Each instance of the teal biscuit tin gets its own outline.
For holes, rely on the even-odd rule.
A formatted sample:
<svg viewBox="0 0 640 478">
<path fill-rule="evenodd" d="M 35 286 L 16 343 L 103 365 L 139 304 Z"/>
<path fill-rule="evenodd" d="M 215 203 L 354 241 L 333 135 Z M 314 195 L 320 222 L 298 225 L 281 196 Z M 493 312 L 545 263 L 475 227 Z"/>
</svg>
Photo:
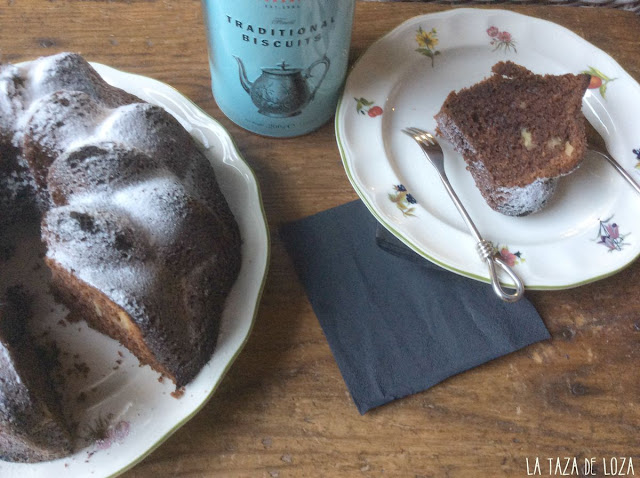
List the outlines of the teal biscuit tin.
<svg viewBox="0 0 640 478">
<path fill-rule="evenodd" d="M 287 137 L 301 135 L 317 129 L 332 117 L 344 82 L 347 67 L 355 0 L 203 0 L 207 32 L 213 96 L 222 112 L 238 125 L 257 134 L 276 137 Z"/>
</svg>

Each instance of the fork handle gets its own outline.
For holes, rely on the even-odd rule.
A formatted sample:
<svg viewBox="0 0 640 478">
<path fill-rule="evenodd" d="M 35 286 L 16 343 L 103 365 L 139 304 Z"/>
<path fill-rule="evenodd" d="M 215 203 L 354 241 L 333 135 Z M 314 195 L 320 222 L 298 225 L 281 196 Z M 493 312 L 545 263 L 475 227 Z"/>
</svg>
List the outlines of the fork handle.
<svg viewBox="0 0 640 478">
<path fill-rule="evenodd" d="M 483 239 L 475 225 L 449 181 L 443 166 L 441 170 L 437 166 L 436 169 L 445 188 L 473 237 L 478 241 L 476 247 L 482 259 L 486 261 L 489 269 L 489 277 L 495 294 L 502 300 L 506 302 L 512 303 L 521 299 L 524 293 L 524 286 L 522 281 L 502 258 L 494 252 L 493 246 L 490 242 Z M 497 268 L 501 268 L 511 279 L 515 285 L 515 291 L 512 293 L 507 292 L 503 287 L 500 281 Z M 423 148 L 422 149 L 429 158 L 429 153 Z"/>
<path fill-rule="evenodd" d="M 483 239 L 468 213 L 450 183 L 444 171 L 438 170 L 439 176 L 449 195 L 472 235 L 478 241 L 476 247 L 481 258 L 487 262 L 489 272 L 489 276 L 494 292 L 501 300 L 511 303 L 516 302 L 521 299 L 524 293 L 524 286 L 522 281 L 507 263 L 498 254 L 494 252 L 493 246 L 490 242 Z M 503 287 L 500 281 L 497 268 L 501 268 L 511 279 L 515 286 L 515 291 L 512 293 L 507 292 Z"/>
<path fill-rule="evenodd" d="M 412 128 L 402 130 L 416 141 L 430 162 L 436 170 L 440 178 L 442 183 L 455 206 L 477 243 L 476 247 L 481 256 L 488 264 L 490 280 L 494 291 L 497 296 L 504 301 L 509 302 L 516 302 L 524 295 L 524 286 L 521 280 L 509 266 L 499 255 L 494 253 L 493 247 L 491 243 L 483 239 L 461 201 L 457 195 L 448 179 L 444 167 L 444 155 L 439 145 L 436 150 L 430 149 L 425 143 L 425 138 L 428 133 Z M 499 279 L 497 267 L 501 268 L 511 279 L 515 285 L 515 291 L 512 295 L 503 289 Z M 428 136 L 432 138 L 430 134 Z"/>
<path fill-rule="evenodd" d="M 521 280 L 502 258 L 493 249 L 493 245 L 488 241 L 482 240 L 477 244 L 477 248 L 480 255 L 487 263 L 492 286 L 495 294 L 505 302 L 513 303 L 519 300 L 522 296 L 524 292 L 524 286 Z M 512 294 L 505 290 L 500 282 L 498 275 L 497 267 L 500 267 L 511 279 L 515 285 L 515 290 Z"/>
</svg>

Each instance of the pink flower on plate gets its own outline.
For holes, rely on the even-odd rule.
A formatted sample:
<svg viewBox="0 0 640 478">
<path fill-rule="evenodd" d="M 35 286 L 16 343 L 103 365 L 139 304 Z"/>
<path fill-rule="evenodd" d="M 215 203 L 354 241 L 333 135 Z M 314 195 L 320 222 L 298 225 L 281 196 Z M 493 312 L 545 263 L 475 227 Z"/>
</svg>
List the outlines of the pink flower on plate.
<svg viewBox="0 0 640 478">
<path fill-rule="evenodd" d="M 512 253 L 506 248 L 502 248 L 500 251 L 500 255 L 503 260 L 511 267 L 513 267 L 518 259 L 516 255 Z"/>
<path fill-rule="evenodd" d="M 610 251 L 612 251 L 617 249 L 616 245 L 613 239 L 609 237 L 605 236 L 601 236 L 601 243 L 605 245 Z"/>
<path fill-rule="evenodd" d="M 625 245 L 628 245 L 623 241 L 628 234 L 621 234 L 617 223 L 610 221 L 613 216 L 612 216 L 607 219 L 599 221 L 600 223 L 597 237 L 598 243 L 603 245 L 610 251 L 621 251 Z"/>
<path fill-rule="evenodd" d="M 489 44 L 494 47 L 493 51 L 502 50 L 506 53 L 512 50 L 515 53 L 517 53 L 516 46 L 515 48 L 516 42 L 511 33 L 507 31 L 500 31 L 496 26 L 492 26 L 486 31 L 490 39 Z"/>
<path fill-rule="evenodd" d="M 511 252 L 508 245 L 499 245 L 494 247 L 494 253 L 499 254 L 500 258 L 510 267 L 516 266 L 522 263 L 527 262 L 521 251 Z"/>
<path fill-rule="evenodd" d="M 606 229 L 609 234 L 610 239 L 617 239 L 619 236 L 619 229 L 617 223 L 612 223 L 614 224 L 606 225 Z"/>
<path fill-rule="evenodd" d="M 498 36 L 498 40 L 502 42 L 510 42 L 512 39 L 512 37 L 510 33 L 506 31 L 502 31 L 504 32 L 499 32 Z"/>
</svg>

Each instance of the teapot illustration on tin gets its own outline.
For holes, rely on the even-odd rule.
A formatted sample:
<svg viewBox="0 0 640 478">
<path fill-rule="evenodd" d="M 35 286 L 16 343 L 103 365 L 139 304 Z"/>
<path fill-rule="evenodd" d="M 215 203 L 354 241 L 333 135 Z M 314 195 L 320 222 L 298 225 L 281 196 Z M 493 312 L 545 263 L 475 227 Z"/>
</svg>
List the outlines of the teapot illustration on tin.
<svg viewBox="0 0 640 478">
<path fill-rule="evenodd" d="M 330 66 L 330 61 L 326 56 L 314 62 L 307 69 L 295 68 L 290 68 L 284 61 L 275 68 L 263 68 L 260 76 L 252 82 L 248 79 L 243 62 L 239 57 L 234 56 L 238 64 L 240 80 L 242 86 L 250 96 L 252 101 L 258 108 L 260 114 L 271 117 L 291 117 L 300 114 L 303 108 L 313 100 L 317 91 L 324 79 Z M 320 78 L 311 91 L 307 80 L 312 77 L 311 73 L 314 68 L 321 64 L 325 66 Z"/>
</svg>

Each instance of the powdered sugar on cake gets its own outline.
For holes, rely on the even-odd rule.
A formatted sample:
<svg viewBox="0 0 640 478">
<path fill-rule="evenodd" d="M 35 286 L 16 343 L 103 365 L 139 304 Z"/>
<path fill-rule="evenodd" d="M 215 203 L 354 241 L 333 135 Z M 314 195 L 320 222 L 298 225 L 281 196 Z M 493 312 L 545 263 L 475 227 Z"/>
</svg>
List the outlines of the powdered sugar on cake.
<svg viewBox="0 0 640 478">
<path fill-rule="evenodd" d="M 511 216 L 517 216 L 523 211 L 537 212 L 545 206 L 555 191 L 557 184 L 557 179 L 553 178 L 541 178 L 525 186 L 499 187 L 489 192 L 497 198 L 497 204 L 495 208 L 500 213 Z M 471 164 L 469 168 L 472 172 L 474 178 L 480 178 L 476 184 L 482 193 L 486 183 L 485 179 L 489 173 L 482 162 L 476 161 Z"/>
<path fill-rule="evenodd" d="M 522 210 L 531 213 L 537 212 L 545 206 L 555 190 L 557 179 L 537 179 L 534 182 L 522 187 L 510 187 L 512 188 L 501 187 L 496 190 L 496 195 L 506 198 L 504 204 L 498 206 L 497 210 L 503 214 L 511 216 L 520 215 Z"/>
</svg>

